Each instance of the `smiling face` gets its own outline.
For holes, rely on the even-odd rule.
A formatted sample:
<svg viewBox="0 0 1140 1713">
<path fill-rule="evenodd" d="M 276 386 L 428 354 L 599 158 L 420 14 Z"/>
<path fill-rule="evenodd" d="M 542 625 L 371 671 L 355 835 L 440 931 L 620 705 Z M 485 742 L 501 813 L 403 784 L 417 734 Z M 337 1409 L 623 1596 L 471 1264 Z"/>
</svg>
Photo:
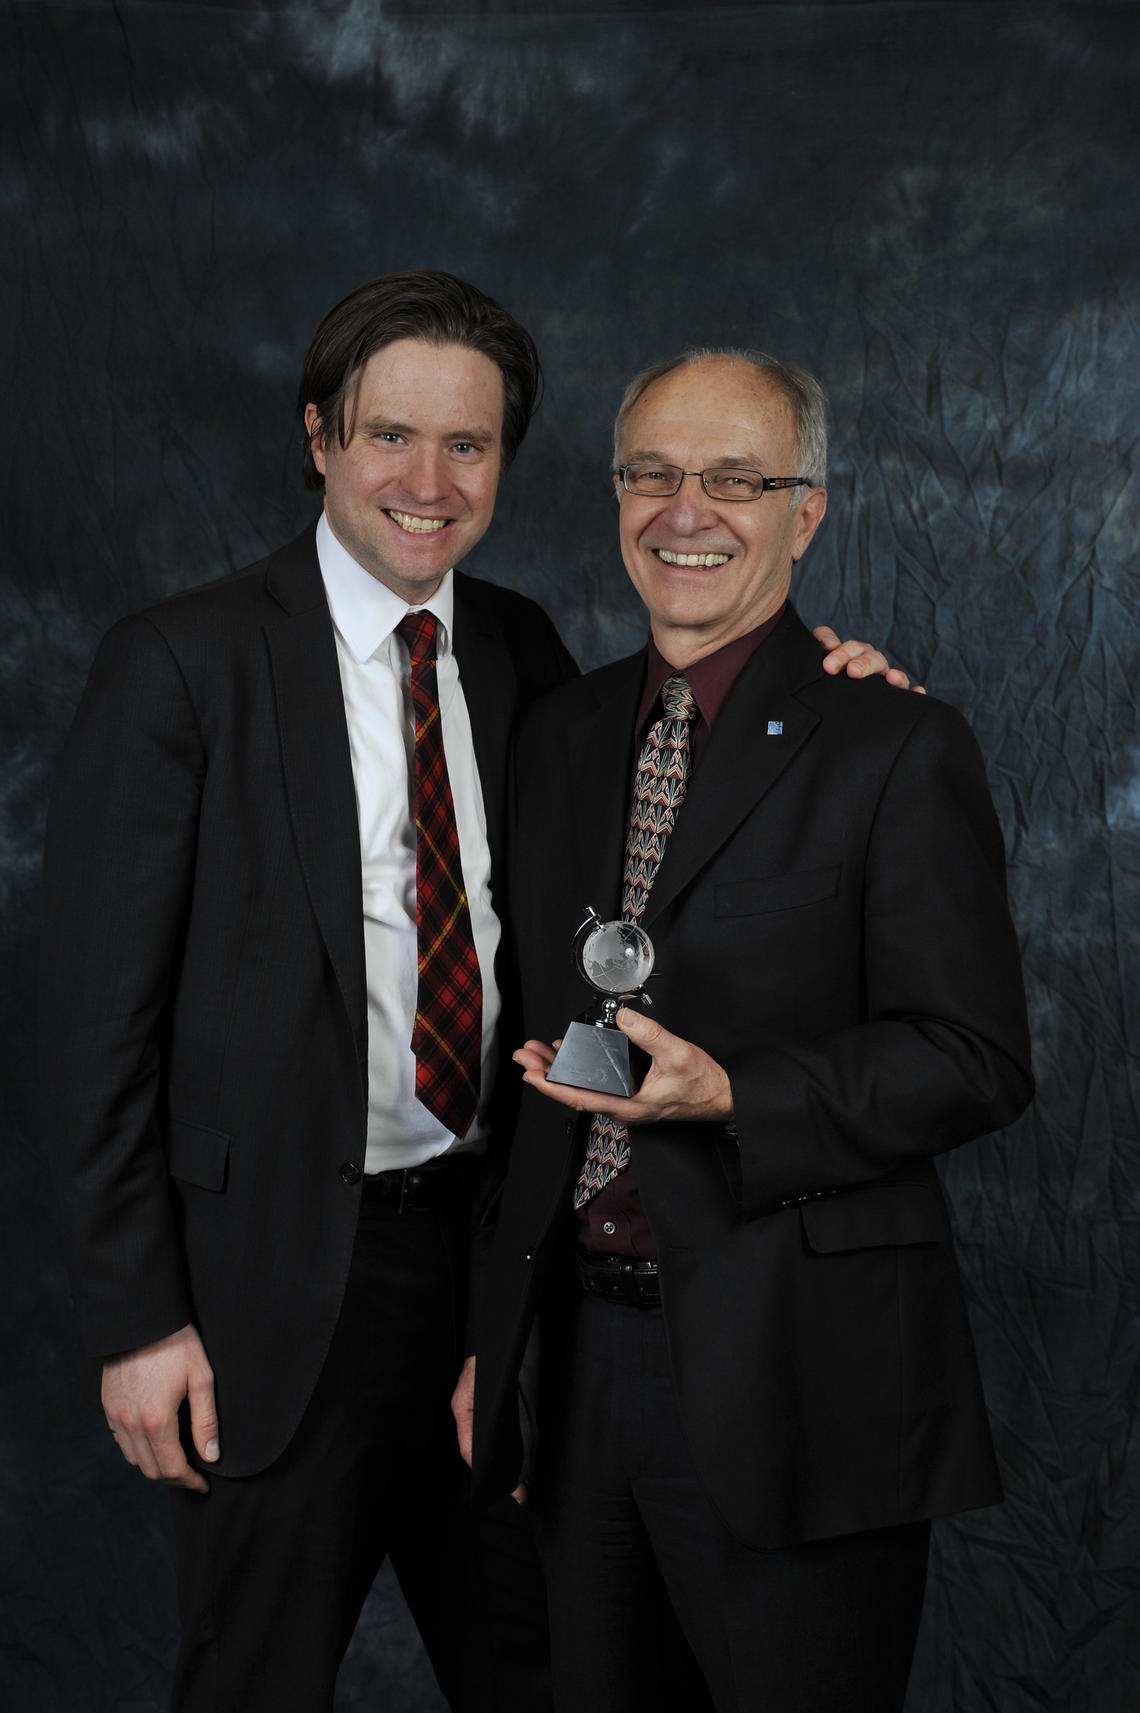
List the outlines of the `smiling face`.
<svg viewBox="0 0 1140 1713">
<path fill-rule="evenodd" d="M 491 522 L 501 467 L 503 384 L 499 366 L 481 353 L 456 345 L 437 346 L 406 338 L 380 348 L 365 363 L 347 408 L 348 444 L 341 448 L 334 430 L 326 447 L 312 439 L 313 460 L 325 481 L 325 511 L 334 534 L 363 567 L 413 606 L 431 597 L 445 573 L 475 546 Z M 311 439 L 318 421 L 315 405 L 308 405 L 305 420 Z"/>
<path fill-rule="evenodd" d="M 826 490 L 810 487 L 792 511 L 787 491 L 773 490 L 750 502 L 715 501 L 707 497 L 697 476 L 687 476 L 676 496 L 644 497 L 626 492 L 617 476 L 622 554 L 630 578 L 649 611 L 655 642 L 670 664 L 685 667 L 756 627 L 778 610 L 788 591 L 793 564 L 804 553 L 826 509 Z M 671 372 L 648 388 L 627 417 L 620 462 L 650 457 L 696 472 L 718 466 L 750 467 L 772 477 L 800 475 L 795 420 L 790 401 L 753 366 L 736 358 L 701 359 Z"/>
</svg>

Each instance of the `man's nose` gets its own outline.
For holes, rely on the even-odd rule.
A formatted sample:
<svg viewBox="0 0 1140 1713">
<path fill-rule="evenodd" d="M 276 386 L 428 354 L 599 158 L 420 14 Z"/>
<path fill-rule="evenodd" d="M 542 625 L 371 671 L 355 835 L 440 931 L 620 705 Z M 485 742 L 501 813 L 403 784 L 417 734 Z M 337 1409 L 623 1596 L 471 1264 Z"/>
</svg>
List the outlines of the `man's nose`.
<svg viewBox="0 0 1140 1713">
<path fill-rule="evenodd" d="M 403 471 L 403 484 L 409 496 L 422 503 L 441 498 L 448 491 L 449 481 L 446 469 L 444 450 L 439 447 L 420 444 L 413 449 Z"/>
<path fill-rule="evenodd" d="M 664 515 L 670 525 L 680 533 L 694 533 L 709 526 L 716 521 L 716 512 L 704 490 L 700 474 L 687 472 L 683 478 L 680 487 L 667 506 Z"/>
</svg>

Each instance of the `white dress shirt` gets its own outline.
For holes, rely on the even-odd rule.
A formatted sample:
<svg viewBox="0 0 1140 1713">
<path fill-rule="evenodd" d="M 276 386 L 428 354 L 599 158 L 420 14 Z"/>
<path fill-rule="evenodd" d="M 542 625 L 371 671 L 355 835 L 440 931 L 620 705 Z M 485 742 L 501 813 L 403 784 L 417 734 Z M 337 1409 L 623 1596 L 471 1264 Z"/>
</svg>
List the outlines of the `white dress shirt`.
<svg viewBox="0 0 1140 1713">
<path fill-rule="evenodd" d="M 316 531 L 317 552 L 334 627 L 357 800 L 362 860 L 365 959 L 368 1007 L 368 1122 L 365 1170 L 371 1172 L 420 1164 L 451 1149 L 483 1149 L 487 1137 L 482 1109 L 494 1074 L 500 997 L 492 972 L 501 929 L 491 905 L 486 819 L 467 707 L 451 642 L 454 597 L 452 572 L 448 570 L 435 594 L 422 605 L 437 618 L 437 675 L 443 743 L 456 817 L 462 868 L 483 989 L 481 1109 L 465 1138 L 458 1139 L 415 1099 L 415 1058 L 410 1047 L 417 1001 L 416 838 L 414 819 L 414 724 L 408 651 L 395 629 L 412 607 L 362 567 L 339 542 L 323 513 Z"/>
</svg>

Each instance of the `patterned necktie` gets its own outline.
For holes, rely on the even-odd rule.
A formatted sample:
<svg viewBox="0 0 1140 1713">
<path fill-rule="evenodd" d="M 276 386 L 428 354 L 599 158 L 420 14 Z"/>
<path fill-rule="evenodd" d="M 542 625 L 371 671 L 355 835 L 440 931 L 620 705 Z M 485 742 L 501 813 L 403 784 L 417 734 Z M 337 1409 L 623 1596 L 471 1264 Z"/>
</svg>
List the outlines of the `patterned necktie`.
<svg viewBox="0 0 1140 1713">
<path fill-rule="evenodd" d="M 411 656 L 411 688 L 415 719 L 415 791 L 418 988 L 416 1013 L 411 1045 L 416 1057 L 416 1099 L 459 1139 L 464 1136 L 474 1119 L 479 1099 L 482 1028 L 482 985 L 462 872 L 458 834 L 443 744 L 436 674 L 436 619 L 430 612 L 409 613 L 398 627 Z"/>
<path fill-rule="evenodd" d="M 669 837 L 685 795 L 691 769 L 690 724 L 695 708 L 695 697 L 683 673 L 670 676 L 662 690 L 662 714 L 649 729 L 638 763 L 626 842 L 622 911 L 624 921 L 640 922 Z M 580 1209 L 628 1165 L 630 1150 L 627 1126 L 597 1113 L 591 1120 L 585 1160 L 575 1187 L 574 1206 Z"/>
</svg>

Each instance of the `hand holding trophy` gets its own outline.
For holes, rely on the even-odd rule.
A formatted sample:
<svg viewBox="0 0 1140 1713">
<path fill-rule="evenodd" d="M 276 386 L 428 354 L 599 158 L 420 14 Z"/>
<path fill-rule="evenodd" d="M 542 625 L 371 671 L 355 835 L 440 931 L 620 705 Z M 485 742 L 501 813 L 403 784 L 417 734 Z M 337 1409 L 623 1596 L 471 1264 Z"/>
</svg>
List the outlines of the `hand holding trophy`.
<svg viewBox="0 0 1140 1713">
<path fill-rule="evenodd" d="M 622 920 L 603 921 L 589 905 L 586 917 L 574 936 L 575 962 L 584 981 L 604 1000 L 601 1006 L 592 1008 L 598 1015 L 570 1022 L 545 1079 L 610 1095 L 629 1097 L 634 1091 L 628 1039 L 614 1024 L 620 1006 L 638 1000 L 650 1005 L 649 996 L 642 991 L 652 972 L 655 949 L 643 928 Z"/>
</svg>

